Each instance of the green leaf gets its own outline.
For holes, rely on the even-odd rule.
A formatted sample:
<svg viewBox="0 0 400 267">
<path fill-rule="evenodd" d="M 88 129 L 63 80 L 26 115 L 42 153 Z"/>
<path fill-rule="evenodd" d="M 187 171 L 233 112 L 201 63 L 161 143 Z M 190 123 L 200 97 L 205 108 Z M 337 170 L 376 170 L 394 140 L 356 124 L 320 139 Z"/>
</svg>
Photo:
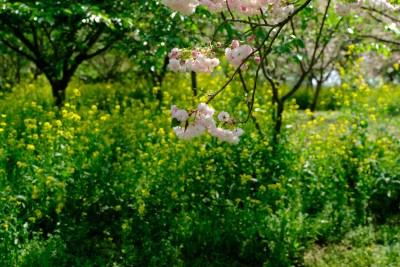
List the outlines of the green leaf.
<svg viewBox="0 0 400 267">
<path fill-rule="evenodd" d="M 303 48 L 305 48 L 305 44 L 303 40 L 299 38 L 295 38 L 294 40 L 293 38 L 293 44 L 298 47 Z"/>
<path fill-rule="evenodd" d="M 180 125 L 182 123 L 179 121 L 175 118 L 174 119 L 173 117 L 172 122 L 171 124 L 172 128 Z"/>
</svg>

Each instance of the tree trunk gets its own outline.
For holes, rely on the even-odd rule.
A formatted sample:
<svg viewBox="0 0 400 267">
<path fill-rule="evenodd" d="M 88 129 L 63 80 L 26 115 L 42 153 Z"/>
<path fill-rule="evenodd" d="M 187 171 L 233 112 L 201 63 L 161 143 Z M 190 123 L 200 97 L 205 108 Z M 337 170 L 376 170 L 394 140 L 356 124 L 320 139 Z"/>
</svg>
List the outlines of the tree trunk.
<svg viewBox="0 0 400 267">
<path fill-rule="evenodd" d="M 274 125 L 273 140 L 274 146 L 277 146 L 279 141 L 279 135 L 281 134 L 283 115 L 284 107 L 284 103 L 283 101 L 279 101 L 278 103 L 277 101 L 277 107 L 276 118 L 274 122 L 276 124 Z"/>
<path fill-rule="evenodd" d="M 162 105 L 163 97 L 163 91 L 161 90 L 161 86 L 160 86 L 156 93 L 156 99 L 157 99 L 159 103 L 159 107 L 160 106 Z"/>
<path fill-rule="evenodd" d="M 16 70 L 16 79 L 18 84 L 21 83 L 21 60 L 19 55 L 17 55 L 16 65 L 17 63 Z"/>
<path fill-rule="evenodd" d="M 34 76 L 34 77 L 35 82 L 38 78 L 41 73 L 42 75 L 42 72 L 36 65 L 32 71 Z"/>
<path fill-rule="evenodd" d="M 191 79 L 192 89 L 195 97 L 196 96 L 198 95 L 197 86 L 197 77 L 196 73 L 192 71 L 191 74 Z"/>
<path fill-rule="evenodd" d="M 67 79 L 58 80 L 53 78 L 50 81 L 52 88 L 52 92 L 53 96 L 55 99 L 55 104 L 60 107 L 63 103 L 65 101 L 66 95 L 66 89 L 68 85 L 68 83 L 70 79 L 66 80 Z"/>
<path fill-rule="evenodd" d="M 318 80 L 317 82 L 316 89 L 313 101 L 310 109 L 312 113 L 313 112 L 317 109 L 316 108 L 318 101 L 319 95 L 322 88 L 322 81 Z"/>
</svg>

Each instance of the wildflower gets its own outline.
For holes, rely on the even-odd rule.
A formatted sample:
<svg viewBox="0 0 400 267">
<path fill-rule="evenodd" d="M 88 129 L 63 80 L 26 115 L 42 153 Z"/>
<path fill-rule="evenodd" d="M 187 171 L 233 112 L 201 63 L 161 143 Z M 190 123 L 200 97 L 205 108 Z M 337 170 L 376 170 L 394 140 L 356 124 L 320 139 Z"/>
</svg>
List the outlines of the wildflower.
<svg viewBox="0 0 400 267">
<path fill-rule="evenodd" d="M 35 150 L 35 146 L 30 144 L 28 144 L 27 147 L 28 150 L 33 150 L 31 151 Z"/>
<path fill-rule="evenodd" d="M 79 90 L 78 89 L 74 89 L 73 94 L 74 92 L 74 95 L 78 97 L 82 95 L 81 94 Z"/>
</svg>

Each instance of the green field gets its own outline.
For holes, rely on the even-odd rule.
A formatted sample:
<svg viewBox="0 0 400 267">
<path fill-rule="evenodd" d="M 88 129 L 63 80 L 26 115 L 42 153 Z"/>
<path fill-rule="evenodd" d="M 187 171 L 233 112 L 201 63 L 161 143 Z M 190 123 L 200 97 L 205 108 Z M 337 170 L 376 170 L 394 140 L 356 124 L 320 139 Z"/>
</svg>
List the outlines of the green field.
<svg viewBox="0 0 400 267">
<path fill-rule="evenodd" d="M 175 87 L 176 76 L 168 76 L 162 88 L 149 88 L 144 81 L 139 79 L 127 84 L 99 84 L 89 85 L 73 82 L 69 88 L 67 102 L 60 109 L 52 104 L 49 85 L 41 81 L 16 87 L 12 92 L 2 92 L 0 98 L 0 266 L 394 266 L 400 266 L 399 244 L 400 122 L 395 95 L 399 95 L 399 88 L 391 85 L 375 88 L 360 84 L 325 90 L 321 103 L 331 101 L 335 109 L 315 112 L 298 110 L 296 99 L 289 101 L 285 115 L 285 126 L 277 149 L 270 141 L 271 105 L 268 88 L 261 88 L 264 97 L 257 100 L 253 121 L 243 126 L 245 132 L 238 146 L 222 143 L 209 135 L 190 141 L 178 140 L 171 128 L 169 111 L 171 104 L 196 103 L 203 100 L 190 96 L 190 78 L 182 75 L 179 89 Z M 224 98 L 216 99 L 211 105 L 216 108 L 225 107 L 227 99 L 234 99 L 241 87 L 233 82 Z M 229 111 L 234 113 L 247 103 L 238 98 L 236 108 Z M 157 90 L 164 91 L 161 104 L 155 97 Z M 199 76 L 199 84 L 206 84 L 208 76 Z"/>
</svg>

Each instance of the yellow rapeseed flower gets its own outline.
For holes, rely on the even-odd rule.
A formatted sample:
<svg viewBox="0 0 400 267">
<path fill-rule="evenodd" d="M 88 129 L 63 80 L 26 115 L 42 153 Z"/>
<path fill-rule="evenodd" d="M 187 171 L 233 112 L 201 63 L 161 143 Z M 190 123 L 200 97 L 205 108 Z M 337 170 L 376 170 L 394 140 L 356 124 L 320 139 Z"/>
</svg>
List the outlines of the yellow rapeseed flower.
<svg viewBox="0 0 400 267">
<path fill-rule="evenodd" d="M 41 211 L 40 210 L 36 210 L 34 211 L 37 219 L 41 219 L 43 215 Z"/>
<path fill-rule="evenodd" d="M 143 203 L 142 205 L 139 206 L 138 211 L 140 215 L 143 215 L 145 211 L 145 207 Z"/>
<path fill-rule="evenodd" d="M 35 146 L 30 144 L 28 144 L 27 147 L 28 150 L 33 150 L 31 151 L 35 150 Z"/>
<path fill-rule="evenodd" d="M 78 97 L 82 95 L 81 94 L 79 90 L 78 89 L 74 89 L 73 94 L 74 92 L 74 95 Z"/>
<path fill-rule="evenodd" d="M 62 209 L 63 209 L 64 205 L 63 203 L 59 203 L 57 206 L 56 211 L 56 213 L 61 213 Z"/>
</svg>

